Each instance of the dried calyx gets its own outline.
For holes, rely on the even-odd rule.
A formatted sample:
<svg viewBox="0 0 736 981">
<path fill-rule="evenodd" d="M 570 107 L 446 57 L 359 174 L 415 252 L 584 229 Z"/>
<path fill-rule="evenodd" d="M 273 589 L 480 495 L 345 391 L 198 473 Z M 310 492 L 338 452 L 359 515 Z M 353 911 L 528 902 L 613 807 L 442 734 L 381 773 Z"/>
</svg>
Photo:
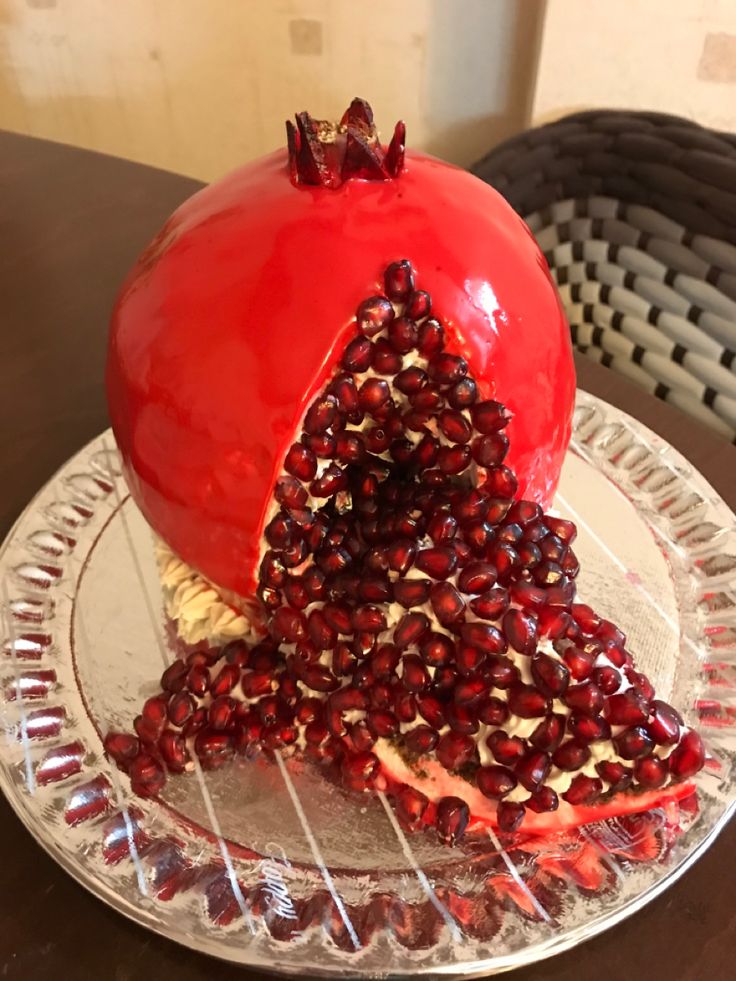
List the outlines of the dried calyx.
<svg viewBox="0 0 736 981">
<path fill-rule="evenodd" d="M 434 315 L 430 294 L 417 288 L 411 263 L 402 259 L 386 268 L 383 294 L 369 297 L 357 308 L 354 336 L 345 347 L 333 375 L 307 410 L 275 484 L 260 564 L 259 593 L 270 635 L 253 649 L 238 641 L 219 651 L 200 651 L 166 670 L 161 695 L 147 701 L 133 737 L 110 736 L 108 750 L 129 772 L 139 793 L 158 793 L 167 769 L 178 773 L 190 766 L 193 751 L 205 766 L 217 766 L 237 752 L 304 750 L 306 755 L 337 770 L 347 788 L 388 790 L 408 828 L 431 821 L 447 842 L 460 838 L 474 812 L 513 833 L 529 815 L 552 814 L 562 804 L 580 809 L 616 798 L 622 811 L 641 807 L 636 798 L 692 776 L 704 764 L 703 744 L 672 707 L 657 699 L 647 678 L 636 670 L 621 630 L 575 599 L 575 526 L 516 496 L 516 476 L 505 464 L 509 415 L 501 404 L 482 395 L 463 357 L 448 350 L 443 323 Z"/>
<path fill-rule="evenodd" d="M 386 149 L 382 146 L 374 123 L 372 110 L 367 101 L 355 98 L 339 123 L 314 119 L 308 112 L 297 113 L 296 124 L 286 121 L 287 139 L 291 180 L 296 185 L 320 186 L 335 189 L 348 179 L 380 181 L 398 177 L 404 166 L 405 138 L 405 125 L 400 120 L 396 125 L 392 139 Z"/>
</svg>

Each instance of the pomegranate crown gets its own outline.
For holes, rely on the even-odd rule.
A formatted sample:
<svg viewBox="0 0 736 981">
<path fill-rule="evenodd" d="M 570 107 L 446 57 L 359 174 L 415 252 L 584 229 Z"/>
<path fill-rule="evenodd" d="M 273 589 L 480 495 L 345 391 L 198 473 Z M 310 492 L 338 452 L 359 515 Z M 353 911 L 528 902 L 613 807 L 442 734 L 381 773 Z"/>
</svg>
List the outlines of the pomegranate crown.
<svg viewBox="0 0 736 981">
<path fill-rule="evenodd" d="M 403 121 L 397 122 L 390 144 L 385 149 L 380 143 L 370 106 L 364 99 L 354 98 L 339 123 L 314 119 L 307 111 L 296 114 L 296 124 L 286 120 L 287 139 L 291 180 L 295 186 L 304 185 L 319 186 L 335 189 L 348 179 L 383 181 L 398 177 L 404 166 L 406 128 Z"/>
</svg>

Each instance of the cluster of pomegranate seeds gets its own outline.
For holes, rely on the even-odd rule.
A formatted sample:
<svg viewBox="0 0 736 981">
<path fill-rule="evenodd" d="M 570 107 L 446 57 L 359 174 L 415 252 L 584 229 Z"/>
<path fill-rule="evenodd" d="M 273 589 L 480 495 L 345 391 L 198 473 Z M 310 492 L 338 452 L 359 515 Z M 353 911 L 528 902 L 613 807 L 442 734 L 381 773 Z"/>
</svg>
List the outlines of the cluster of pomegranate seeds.
<svg viewBox="0 0 736 981">
<path fill-rule="evenodd" d="M 461 788 L 469 784 L 487 799 L 502 832 L 516 832 L 528 813 L 554 812 L 560 805 L 589 806 L 619 793 L 654 790 L 691 776 L 704 765 L 703 743 L 672 707 L 655 698 L 649 679 L 636 671 L 622 631 L 576 599 L 575 525 L 516 497 L 517 479 L 504 462 L 508 448 L 506 408 L 481 394 L 464 358 L 447 349 L 445 328 L 433 311 L 430 294 L 416 288 L 413 266 L 403 259 L 386 268 L 383 294 L 367 298 L 356 310 L 355 337 L 346 345 L 334 375 L 306 411 L 299 437 L 287 450 L 267 523 L 258 594 L 265 610 L 270 637 L 252 648 L 235 641 L 220 651 L 197 652 L 166 669 L 161 694 L 148 700 L 135 724 L 136 737 L 111 734 L 105 745 L 142 795 L 158 794 L 167 771 L 178 773 L 190 767 L 193 753 L 205 767 L 219 767 L 235 754 L 303 748 L 307 757 L 338 769 L 344 785 L 354 790 L 389 789 L 407 828 L 431 821 L 444 841 L 457 842 L 472 817 Z M 457 794 L 432 798 L 417 787 L 431 762 L 456 777 Z M 384 766 L 386 742 L 418 777 L 415 784 L 395 784 Z"/>
</svg>

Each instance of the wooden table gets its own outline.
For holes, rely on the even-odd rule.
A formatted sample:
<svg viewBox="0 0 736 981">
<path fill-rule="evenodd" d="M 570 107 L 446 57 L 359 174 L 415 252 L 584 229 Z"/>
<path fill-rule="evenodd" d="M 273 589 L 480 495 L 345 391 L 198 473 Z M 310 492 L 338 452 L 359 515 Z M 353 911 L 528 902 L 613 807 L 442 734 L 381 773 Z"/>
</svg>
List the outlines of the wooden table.
<svg viewBox="0 0 736 981">
<path fill-rule="evenodd" d="M 108 315 L 118 284 L 132 261 L 176 205 L 201 185 L 196 181 L 133 163 L 35 139 L 0 132 L 0 513 L 0 538 L 31 497 L 62 462 L 108 425 L 102 379 Z M 223 980 L 247 977 L 243 970 L 210 960 L 137 927 L 86 892 L 48 858 L 0 798 L 0 978 L 34 981 L 62 977 L 67 981 L 130 981 L 143 977 L 198 981 L 215 976 Z M 667 892 L 623 924 L 571 952 L 508 976 L 519 981 L 616 981 L 641 977 L 651 981 L 719 981 L 736 975 L 736 910 L 731 895 L 736 857 L 736 826 L 734 822 L 698 864 Z M 578 360 L 579 385 L 631 413 L 680 449 L 736 509 L 736 449 L 671 407 L 640 392 L 615 374 L 582 358 Z"/>
</svg>

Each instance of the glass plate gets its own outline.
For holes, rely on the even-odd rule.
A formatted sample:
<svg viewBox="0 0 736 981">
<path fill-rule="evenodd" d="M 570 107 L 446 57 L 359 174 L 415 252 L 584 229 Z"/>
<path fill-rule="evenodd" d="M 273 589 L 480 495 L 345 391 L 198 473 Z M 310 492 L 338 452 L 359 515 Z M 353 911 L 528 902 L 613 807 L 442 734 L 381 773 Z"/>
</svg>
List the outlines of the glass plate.
<svg viewBox="0 0 736 981">
<path fill-rule="evenodd" d="M 341 976 L 493 973 L 536 961 L 579 943 L 623 919 L 674 882 L 714 839 L 733 811 L 736 704 L 736 521 L 710 486 L 678 453 L 639 423 L 609 405 L 581 391 L 556 508 L 579 524 L 580 595 L 623 626 L 641 669 L 705 736 L 711 758 L 697 779 L 698 797 L 641 816 L 611 820 L 541 839 L 470 837 L 459 848 L 441 846 L 432 832 L 404 834 L 385 798 L 348 794 L 296 759 L 238 761 L 221 770 L 169 779 L 161 800 L 144 801 L 131 796 L 128 781 L 104 759 L 100 734 L 111 728 L 127 728 L 179 646 L 165 618 L 150 534 L 121 480 L 111 433 L 97 438 L 65 465 L 25 510 L 0 552 L 4 654 L 0 666 L 0 715 L 5 735 L 0 761 L 0 783 L 13 808 L 39 842 L 78 881 L 122 914 L 173 940 L 231 961 L 286 972 Z"/>
</svg>

